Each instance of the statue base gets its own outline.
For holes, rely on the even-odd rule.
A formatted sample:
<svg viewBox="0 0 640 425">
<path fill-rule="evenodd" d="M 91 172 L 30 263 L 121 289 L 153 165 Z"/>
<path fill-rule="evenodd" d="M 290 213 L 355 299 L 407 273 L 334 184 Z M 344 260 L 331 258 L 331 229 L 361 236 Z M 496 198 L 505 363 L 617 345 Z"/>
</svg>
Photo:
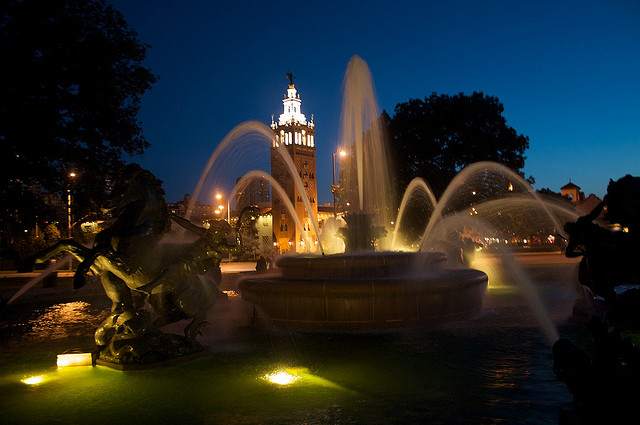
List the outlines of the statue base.
<svg viewBox="0 0 640 425">
<path fill-rule="evenodd" d="M 127 341 L 119 346 L 112 344 L 99 350 L 96 360 L 96 364 L 118 370 L 137 370 L 161 367 L 193 359 L 209 353 L 208 347 L 196 342 L 187 342 L 183 336 L 171 334 L 160 334 L 151 335 Z"/>
</svg>

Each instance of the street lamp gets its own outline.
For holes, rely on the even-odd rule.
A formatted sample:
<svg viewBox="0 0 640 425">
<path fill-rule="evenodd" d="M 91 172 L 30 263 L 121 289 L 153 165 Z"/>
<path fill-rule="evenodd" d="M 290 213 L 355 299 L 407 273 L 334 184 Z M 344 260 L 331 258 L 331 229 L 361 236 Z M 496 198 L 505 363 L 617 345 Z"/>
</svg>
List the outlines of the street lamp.
<svg viewBox="0 0 640 425">
<path fill-rule="evenodd" d="M 335 175 L 335 160 L 336 154 L 338 154 L 342 157 L 346 156 L 346 151 L 341 149 L 340 151 L 332 153 L 332 171 L 333 177 L 331 189 L 333 196 L 333 200 L 334 218 L 338 217 L 337 216 L 336 205 L 336 191 L 338 188 L 338 186 L 336 186 Z"/>
<path fill-rule="evenodd" d="M 216 193 L 215 197 L 217 204 L 216 210 L 216 214 L 221 214 L 225 208 L 225 196 L 220 193 Z M 231 214 L 230 207 L 230 200 L 226 200 L 227 218 L 227 222 L 231 223 L 230 222 L 230 212 Z"/>
<path fill-rule="evenodd" d="M 67 186 L 67 203 L 68 233 L 67 235 L 70 240 L 71 237 L 72 220 L 71 213 L 71 204 L 72 200 L 71 195 L 71 184 L 72 180 L 76 177 L 76 173 L 72 171 L 73 172 L 70 172 L 68 176 L 69 176 L 70 180 Z"/>
</svg>

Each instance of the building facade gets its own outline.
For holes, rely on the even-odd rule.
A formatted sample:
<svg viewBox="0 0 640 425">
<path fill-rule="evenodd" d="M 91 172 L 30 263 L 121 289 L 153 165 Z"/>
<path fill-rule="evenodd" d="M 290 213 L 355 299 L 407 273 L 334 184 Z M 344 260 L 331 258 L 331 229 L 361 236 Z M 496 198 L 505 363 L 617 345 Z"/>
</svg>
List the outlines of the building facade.
<svg viewBox="0 0 640 425">
<path fill-rule="evenodd" d="M 300 107 L 302 102 L 293 82 L 293 76 L 290 72 L 287 76 L 289 80 L 288 88 L 283 101 L 283 111 L 276 122 L 272 117 L 271 127 L 275 134 L 275 138 L 271 150 L 271 175 L 282 187 L 293 207 L 294 212 L 290 211 L 285 200 L 277 191 L 272 189 L 272 226 L 274 238 L 274 244 L 280 252 L 293 251 L 299 252 L 306 251 L 304 240 L 310 241 L 313 251 L 318 244 L 312 223 L 317 222 L 318 209 L 317 201 L 315 126 L 312 118 L 308 122 Z M 278 151 L 283 148 L 287 150 L 293 162 L 297 176 L 294 176 Z M 302 232 L 298 229 L 292 212 L 298 218 L 302 226 Z M 311 211 L 305 206 L 305 197 L 309 200 Z M 297 186 L 296 181 L 301 181 L 302 189 Z"/>
<path fill-rule="evenodd" d="M 263 208 L 268 205 L 270 205 L 269 182 L 264 178 L 250 180 L 242 190 L 237 191 L 235 195 L 235 205 L 236 213 L 238 213 L 246 207 L 252 206 L 256 206 L 259 208 Z"/>
<path fill-rule="evenodd" d="M 562 187 L 561 190 L 562 195 L 570 199 L 572 202 L 577 203 L 582 201 L 585 199 L 584 194 L 581 190 L 581 188 L 570 181 L 570 182 Z"/>
</svg>

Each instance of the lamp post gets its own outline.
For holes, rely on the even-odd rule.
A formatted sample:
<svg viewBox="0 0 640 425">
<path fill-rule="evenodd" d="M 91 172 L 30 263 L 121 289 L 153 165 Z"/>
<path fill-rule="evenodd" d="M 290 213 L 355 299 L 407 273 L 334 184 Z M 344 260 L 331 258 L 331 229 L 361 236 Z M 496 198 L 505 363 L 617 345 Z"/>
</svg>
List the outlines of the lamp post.
<svg viewBox="0 0 640 425">
<path fill-rule="evenodd" d="M 71 184 L 72 180 L 76 177 L 76 173 L 72 171 L 69 175 L 70 180 L 67 187 L 67 209 L 68 229 L 67 235 L 70 240 L 71 236 L 72 220 L 71 211 L 71 204 L 72 200 L 71 195 Z"/>
<path fill-rule="evenodd" d="M 346 156 L 346 151 L 342 150 L 340 150 L 340 151 L 332 153 L 332 171 L 333 177 L 331 189 L 333 196 L 333 200 L 334 218 L 337 218 L 336 201 L 336 191 L 338 188 L 337 184 L 336 186 L 335 175 L 335 160 L 336 154 L 338 154 L 342 157 Z"/>
</svg>

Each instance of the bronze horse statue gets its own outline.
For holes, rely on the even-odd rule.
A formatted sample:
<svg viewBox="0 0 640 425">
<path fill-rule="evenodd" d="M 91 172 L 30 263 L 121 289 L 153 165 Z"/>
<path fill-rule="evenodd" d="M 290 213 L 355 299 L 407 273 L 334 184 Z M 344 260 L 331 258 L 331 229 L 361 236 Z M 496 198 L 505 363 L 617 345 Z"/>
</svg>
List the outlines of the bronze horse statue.
<svg viewBox="0 0 640 425">
<path fill-rule="evenodd" d="M 610 180 L 604 200 L 588 214 L 580 218 L 575 222 L 570 222 L 565 225 L 565 231 L 569 236 L 566 257 L 582 257 L 579 270 L 579 279 L 582 284 L 590 289 L 595 295 L 600 296 L 610 303 L 616 303 L 617 299 L 615 288 L 621 285 L 636 285 L 640 283 L 640 275 L 637 264 L 640 253 L 640 178 L 628 175 L 616 181 Z M 605 217 L 612 223 L 618 224 L 624 229 L 613 231 L 593 222 L 606 208 Z"/>
<path fill-rule="evenodd" d="M 236 232 L 225 221 L 214 221 L 209 229 L 200 228 L 179 217 L 173 216 L 168 212 L 161 183 L 154 175 L 136 164 L 130 164 L 125 170 L 123 178 L 116 184 L 103 209 L 116 217 L 112 225 L 97 234 L 93 247 L 88 248 L 72 240 L 64 240 L 36 255 L 33 262 L 43 262 L 61 252 L 68 252 L 81 262 L 74 277 L 74 288 L 83 285 L 85 275 L 89 270 L 100 276 L 105 292 L 112 302 L 111 314 L 101 323 L 95 334 L 96 343 L 100 348 L 111 344 L 114 338 L 121 340 L 132 340 L 149 330 L 148 320 L 144 319 L 135 298 L 145 298 L 159 316 L 154 323 L 155 328 L 183 319 L 191 319 L 191 323 L 184 330 L 186 341 L 194 343 L 200 327 L 204 325 L 207 312 L 221 296 L 215 277 L 219 275 L 219 264 L 223 255 L 235 250 L 237 245 Z M 200 237 L 192 243 L 174 244 L 161 243 L 161 238 L 172 219 Z M 203 278 L 205 274 L 213 269 L 214 280 Z M 116 357 L 121 348 L 111 349 L 112 354 Z"/>
<path fill-rule="evenodd" d="M 635 341 L 627 335 L 635 335 L 640 327 L 640 274 L 638 266 L 640 255 L 640 178 L 628 175 L 616 181 L 610 180 L 604 200 L 587 215 L 564 225 L 570 240 L 565 252 L 568 257 L 582 256 L 579 272 L 580 283 L 591 290 L 595 300 L 597 296 L 604 298 L 593 303 L 600 308 L 589 311 L 592 316 L 587 322 L 591 337 L 591 355 L 566 339 L 560 339 L 553 345 L 554 369 L 557 379 L 565 383 L 573 395 L 574 403 L 573 409 L 563 413 L 564 419 L 560 423 L 631 423 L 636 411 L 640 373 L 640 349 Z M 593 221 L 603 213 L 606 219 L 612 224 L 619 224 L 614 228 L 601 226 Z"/>
</svg>

